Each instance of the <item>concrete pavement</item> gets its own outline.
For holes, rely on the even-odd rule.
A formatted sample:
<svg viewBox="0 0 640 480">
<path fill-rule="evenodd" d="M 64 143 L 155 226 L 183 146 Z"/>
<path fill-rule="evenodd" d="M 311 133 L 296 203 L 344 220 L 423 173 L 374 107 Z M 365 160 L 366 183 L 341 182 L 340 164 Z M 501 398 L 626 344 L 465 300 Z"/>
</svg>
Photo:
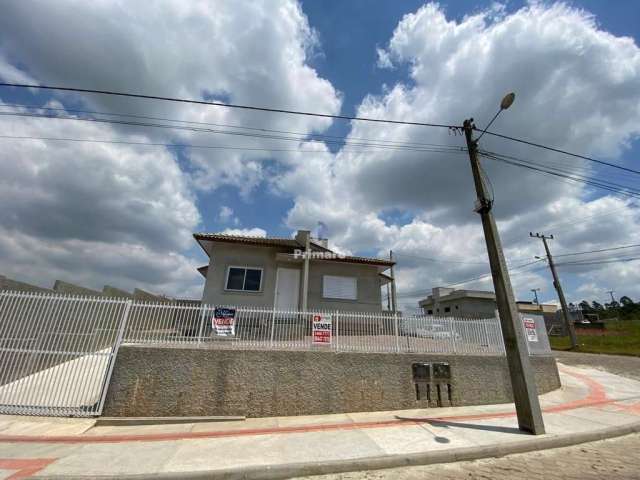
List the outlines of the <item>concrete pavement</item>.
<svg viewBox="0 0 640 480">
<path fill-rule="evenodd" d="M 467 460 L 563 446 L 640 431 L 640 382 L 596 369 L 560 365 L 563 389 L 540 396 L 548 434 L 536 437 L 518 432 L 513 405 L 499 405 L 299 417 L 279 417 L 227 422 L 170 425 L 114 426 L 95 426 L 93 420 L 16 417 L 0 417 L 0 477 L 16 479 L 32 476 L 39 478 L 86 478 L 92 476 L 123 478 L 130 476 L 162 478 L 288 478 L 296 476 Z"/>
</svg>

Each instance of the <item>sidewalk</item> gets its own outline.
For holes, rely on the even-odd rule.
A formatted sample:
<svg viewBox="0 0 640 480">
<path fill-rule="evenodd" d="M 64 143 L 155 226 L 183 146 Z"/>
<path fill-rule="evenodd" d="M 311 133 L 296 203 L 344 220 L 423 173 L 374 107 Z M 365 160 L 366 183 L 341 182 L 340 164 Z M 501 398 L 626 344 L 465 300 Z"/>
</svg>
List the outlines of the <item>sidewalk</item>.
<svg viewBox="0 0 640 480">
<path fill-rule="evenodd" d="M 512 405 L 498 405 L 298 417 L 284 417 L 225 422 L 170 425 L 121 426 L 95 426 L 92 419 L 61 419 L 8 416 L 0 417 L 0 478 L 84 478 L 91 476 L 122 478 L 127 476 L 163 478 L 283 478 L 315 474 L 464 460 L 562 446 L 640 431 L 640 382 L 593 369 L 561 366 L 562 389 L 541 396 L 547 434 L 539 437 L 523 434 L 518 429 Z"/>
</svg>

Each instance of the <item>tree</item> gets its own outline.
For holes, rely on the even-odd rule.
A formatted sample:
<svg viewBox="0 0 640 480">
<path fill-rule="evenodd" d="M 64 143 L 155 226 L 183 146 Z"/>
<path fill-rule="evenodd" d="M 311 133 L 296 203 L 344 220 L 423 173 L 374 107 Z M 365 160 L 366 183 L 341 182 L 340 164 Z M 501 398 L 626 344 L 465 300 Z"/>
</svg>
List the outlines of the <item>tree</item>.
<svg viewBox="0 0 640 480">
<path fill-rule="evenodd" d="M 615 300 L 613 301 L 605 304 L 606 308 L 609 309 L 616 309 L 620 307 L 620 304 L 616 301 Z"/>
<path fill-rule="evenodd" d="M 592 304 L 592 309 L 598 311 L 603 311 L 604 309 L 603 305 L 596 301 L 593 301 Z"/>
<path fill-rule="evenodd" d="M 593 309 L 589 303 L 588 301 L 584 300 L 580 302 L 579 305 L 580 308 L 583 312 L 588 313 L 593 311 Z"/>
<path fill-rule="evenodd" d="M 622 296 L 620 299 L 620 304 L 624 306 L 630 306 L 634 304 L 634 303 L 630 297 L 626 296 Z"/>
</svg>

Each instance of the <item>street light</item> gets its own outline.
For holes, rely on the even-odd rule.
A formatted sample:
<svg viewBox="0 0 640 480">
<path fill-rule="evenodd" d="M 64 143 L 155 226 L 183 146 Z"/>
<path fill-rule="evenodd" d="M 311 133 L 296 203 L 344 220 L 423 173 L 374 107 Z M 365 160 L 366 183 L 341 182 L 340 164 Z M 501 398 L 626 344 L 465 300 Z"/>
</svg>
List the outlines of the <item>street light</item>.
<svg viewBox="0 0 640 480">
<path fill-rule="evenodd" d="M 479 137 L 475 141 L 477 142 L 484 134 L 496 119 L 502 111 L 508 109 L 513 103 L 515 99 L 515 93 L 511 92 L 504 96 L 500 104 L 500 108 L 498 112 L 494 116 L 485 129 L 481 133 Z"/>
</svg>

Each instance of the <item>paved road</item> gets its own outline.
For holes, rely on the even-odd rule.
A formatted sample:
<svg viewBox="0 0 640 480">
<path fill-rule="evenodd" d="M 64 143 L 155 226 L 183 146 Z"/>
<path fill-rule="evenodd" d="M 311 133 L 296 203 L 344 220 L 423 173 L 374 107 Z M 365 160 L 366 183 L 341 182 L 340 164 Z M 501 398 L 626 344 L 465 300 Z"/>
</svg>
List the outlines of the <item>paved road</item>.
<svg viewBox="0 0 640 480">
<path fill-rule="evenodd" d="M 401 468 L 328 475 L 313 477 L 299 477 L 317 480 L 424 480 L 428 479 L 447 480 L 510 480 L 514 479 L 541 480 L 621 480 L 640 479 L 640 433 L 628 436 L 569 447 L 522 454 L 511 455 L 506 457 L 448 464 Z"/>
<path fill-rule="evenodd" d="M 533 480 L 575 479 L 580 480 L 599 479 L 617 480 L 640 479 L 640 433 L 624 437 L 570 447 L 508 456 L 502 458 L 417 467 L 409 467 L 376 471 L 365 471 L 305 478 L 320 480 L 421 480 L 425 479 L 452 480 L 504 480 L 518 478 Z M 584 366 L 602 369 L 614 374 L 640 380 L 640 358 L 636 357 L 567 352 L 555 352 L 557 360 L 567 365 Z"/>
<path fill-rule="evenodd" d="M 558 361 L 567 365 L 579 366 L 582 365 L 603 369 L 611 373 L 623 376 L 637 380 L 640 380 L 640 357 L 581 353 L 554 351 L 554 353 Z"/>
</svg>

